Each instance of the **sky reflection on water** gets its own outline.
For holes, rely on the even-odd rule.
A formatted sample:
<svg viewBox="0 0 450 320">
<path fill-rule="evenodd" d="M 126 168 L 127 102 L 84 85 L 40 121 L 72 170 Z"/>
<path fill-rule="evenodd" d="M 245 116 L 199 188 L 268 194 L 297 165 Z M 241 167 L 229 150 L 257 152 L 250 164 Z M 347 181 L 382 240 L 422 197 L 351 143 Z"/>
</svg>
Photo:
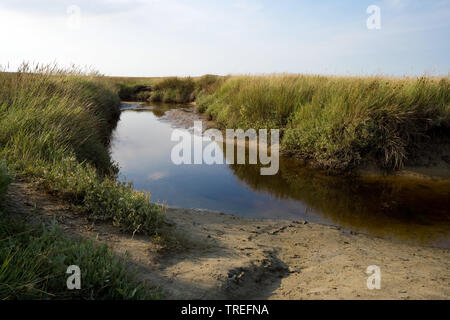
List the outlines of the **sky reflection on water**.
<svg viewBox="0 0 450 320">
<path fill-rule="evenodd" d="M 261 176 L 257 165 L 174 165 L 170 158 L 172 147 L 177 143 L 170 140 L 172 130 L 179 125 L 161 116 L 171 107 L 161 106 L 135 109 L 129 108 L 123 111 L 118 125 L 113 134 L 111 149 L 113 159 L 120 164 L 120 175 L 133 183 L 136 189 L 151 191 L 152 200 L 166 203 L 171 206 L 209 209 L 246 217 L 295 220 L 300 219 L 339 226 L 346 229 L 409 242 L 417 242 L 444 247 L 450 247 L 449 235 L 450 225 L 448 210 L 450 206 L 449 195 L 450 185 L 449 181 L 435 182 L 419 182 L 404 178 L 356 179 L 352 180 L 327 176 L 319 172 L 302 167 L 296 161 L 280 158 L 280 172 L 274 176 Z"/>
</svg>

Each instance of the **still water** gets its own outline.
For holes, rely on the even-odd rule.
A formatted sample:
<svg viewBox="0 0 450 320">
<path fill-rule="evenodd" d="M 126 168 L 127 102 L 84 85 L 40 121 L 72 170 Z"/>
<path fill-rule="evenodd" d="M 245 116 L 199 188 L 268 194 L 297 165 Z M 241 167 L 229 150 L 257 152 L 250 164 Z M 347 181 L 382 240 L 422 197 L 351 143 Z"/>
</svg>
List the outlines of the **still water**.
<svg viewBox="0 0 450 320">
<path fill-rule="evenodd" d="M 111 146 L 112 157 L 120 165 L 120 176 L 133 183 L 136 189 L 150 191 L 152 200 L 178 207 L 208 209 L 245 217 L 295 220 L 302 219 L 309 221 L 338 226 L 345 230 L 365 233 L 396 240 L 450 248 L 450 181 L 423 181 L 400 177 L 379 177 L 352 179 L 329 176 L 315 170 L 303 167 L 300 163 L 291 159 L 280 158 L 280 171 L 274 176 L 261 176 L 259 167 L 255 165 L 174 165 L 171 160 L 171 149 L 178 143 L 170 141 L 172 131 L 177 128 L 193 134 L 192 128 L 196 115 L 185 108 L 163 105 L 146 106 L 142 105 L 124 105 L 120 120 L 113 134 Z M 173 116 L 175 107 L 181 116 Z"/>
</svg>

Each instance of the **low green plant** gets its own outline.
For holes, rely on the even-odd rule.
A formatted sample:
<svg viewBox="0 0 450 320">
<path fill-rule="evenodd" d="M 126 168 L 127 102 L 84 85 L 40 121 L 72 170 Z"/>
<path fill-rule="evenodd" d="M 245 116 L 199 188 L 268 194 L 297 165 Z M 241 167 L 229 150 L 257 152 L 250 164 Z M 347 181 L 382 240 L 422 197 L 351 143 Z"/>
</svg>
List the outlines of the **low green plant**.
<svg viewBox="0 0 450 320">
<path fill-rule="evenodd" d="M 117 181 L 114 177 L 100 177 L 94 168 L 88 165 L 78 163 L 74 158 L 67 158 L 62 160 L 55 166 L 50 167 L 40 166 L 36 168 L 28 168 L 27 173 L 39 178 L 38 183 L 54 194 L 76 205 L 78 209 L 87 213 L 92 217 L 99 220 L 110 221 L 117 227 L 124 231 L 134 233 L 144 233 L 152 236 L 164 222 L 164 215 L 161 206 L 150 201 L 150 196 L 148 192 L 134 190 L 131 184 Z"/>
<path fill-rule="evenodd" d="M 0 300 L 33 299 L 98 299 L 105 300 L 158 299 L 162 297 L 159 291 L 139 282 L 134 271 L 127 266 L 125 259 L 114 255 L 106 245 L 97 245 L 87 240 L 72 240 L 61 231 L 54 222 L 52 225 L 32 228 L 7 218 L 0 212 Z M 67 266 L 78 265 L 81 271 L 81 289 L 72 291 L 67 288 L 66 282 L 69 275 L 66 274 Z"/>
</svg>

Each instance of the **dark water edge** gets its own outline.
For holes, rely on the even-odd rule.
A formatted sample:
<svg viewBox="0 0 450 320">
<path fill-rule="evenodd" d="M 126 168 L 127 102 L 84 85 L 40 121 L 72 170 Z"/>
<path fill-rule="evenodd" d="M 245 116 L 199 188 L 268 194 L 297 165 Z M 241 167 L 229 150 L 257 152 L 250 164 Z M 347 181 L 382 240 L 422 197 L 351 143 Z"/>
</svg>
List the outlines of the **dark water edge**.
<svg viewBox="0 0 450 320">
<path fill-rule="evenodd" d="M 171 206 L 206 209 L 235 214 L 243 217 L 296 220 L 300 219 L 340 227 L 347 230 L 409 243 L 450 248 L 450 180 L 422 180 L 410 177 L 392 176 L 364 176 L 356 178 L 346 178 L 326 175 L 322 172 L 305 167 L 297 160 L 280 157 L 280 171 L 274 176 L 261 176 L 259 165 L 174 165 L 170 158 L 171 149 L 177 143 L 169 141 L 172 130 L 178 128 L 192 132 L 180 119 L 168 117 L 166 112 L 175 109 L 186 112 L 188 123 L 196 117 L 178 105 L 128 105 L 123 108 L 121 119 L 113 133 L 111 149 L 113 159 L 121 165 L 120 173 L 138 189 L 151 191 L 153 201 L 164 202 Z"/>
</svg>

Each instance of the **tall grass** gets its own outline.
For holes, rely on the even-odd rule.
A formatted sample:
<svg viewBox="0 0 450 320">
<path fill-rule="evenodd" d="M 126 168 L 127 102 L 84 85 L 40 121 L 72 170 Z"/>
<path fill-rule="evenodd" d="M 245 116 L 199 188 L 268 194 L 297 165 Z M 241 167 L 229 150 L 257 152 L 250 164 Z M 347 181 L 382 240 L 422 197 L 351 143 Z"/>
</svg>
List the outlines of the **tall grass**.
<svg viewBox="0 0 450 320">
<path fill-rule="evenodd" d="M 119 87 L 118 94 L 121 100 L 126 101 L 139 101 L 143 102 L 148 101 L 151 95 L 150 91 L 151 87 L 143 85 L 141 85 L 131 82 L 126 82 L 119 85 Z"/>
<path fill-rule="evenodd" d="M 117 88 L 119 96 L 123 101 L 160 102 L 166 103 L 187 104 L 194 101 L 200 93 L 210 93 L 216 90 L 220 84 L 226 78 L 214 75 L 205 75 L 201 77 L 188 77 L 184 78 L 176 77 L 150 78 L 123 78 L 111 77 L 107 79 Z"/>
<path fill-rule="evenodd" d="M 186 104 L 195 101 L 198 95 L 201 93 L 213 92 L 220 82 L 223 81 L 223 77 L 212 75 L 206 75 L 198 78 L 181 78 L 175 77 L 162 79 L 156 82 L 152 87 L 153 91 L 150 96 L 149 101 L 156 102 Z"/>
<path fill-rule="evenodd" d="M 162 208 L 151 202 L 149 193 L 135 191 L 130 185 L 117 181 L 115 174 L 117 170 L 111 160 L 108 148 L 110 134 L 120 112 L 120 103 L 114 84 L 97 74 L 84 75 L 76 69 L 67 71 L 54 66 L 32 67 L 25 65 L 16 73 L 0 73 L 0 194 L 4 193 L 10 180 L 5 162 L 21 179 L 31 179 L 52 193 L 63 198 L 94 219 L 106 220 L 125 231 L 153 235 L 164 220 Z M 56 227 L 33 230 L 25 226 L 18 226 L 0 213 L 0 298 L 116 298 L 141 298 L 146 296 L 145 290 L 126 271 L 125 262 L 119 260 L 105 247 L 99 247 L 89 242 L 71 240 L 59 232 Z M 66 277 L 63 273 L 68 264 L 77 264 L 85 270 L 85 289 L 74 294 L 67 295 L 63 281 Z"/>
<path fill-rule="evenodd" d="M 160 81 L 153 86 L 154 91 L 151 96 L 151 101 L 155 102 L 174 103 L 187 103 L 193 101 L 195 98 L 194 94 L 196 86 L 194 80 L 190 78 L 183 79 L 175 77 L 173 78 L 168 78 Z"/>
<path fill-rule="evenodd" d="M 120 111 L 120 101 L 110 85 L 104 78 L 97 76 L 86 76 L 72 71 L 68 73 L 58 69 L 39 68 L 32 70 L 26 65 L 16 74 L 0 74 L 0 158 L 6 159 L 7 163 L 22 175 L 30 177 L 38 181 L 50 191 L 65 198 L 96 218 L 113 220 L 114 224 L 127 231 L 153 233 L 163 219 L 162 210 L 158 205 L 151 203 L 149 195 L 143 192 L 136 192 L 130 186 L 117 182 L 114 174 L 115 170 L 110 158 L 107 142 L 115 119 Z"/>
<path fill-rule="evenodd" d="M 285 153 L 308 160 L 319 167 L 338 172 L 348 171 L 374 161 L 382 169 L 400 169 L 408 159 L 413 159 L 422 144 L 449 138 L 450 118 L 450 82 L 449 78 L 433 79 L 424 77 L 416 79 L 395 79 L 378 77 L 364 78 L 348 78 L 313 76 L 281 75 L 280 76 L 241 76 L 228 78 L 214 93 L 201 94 L 197 101 L 199 111 L 205 113 L 224 127 L 259 128 L 279 128 L 282 134 L 282 148 Z"/>
</svg>

